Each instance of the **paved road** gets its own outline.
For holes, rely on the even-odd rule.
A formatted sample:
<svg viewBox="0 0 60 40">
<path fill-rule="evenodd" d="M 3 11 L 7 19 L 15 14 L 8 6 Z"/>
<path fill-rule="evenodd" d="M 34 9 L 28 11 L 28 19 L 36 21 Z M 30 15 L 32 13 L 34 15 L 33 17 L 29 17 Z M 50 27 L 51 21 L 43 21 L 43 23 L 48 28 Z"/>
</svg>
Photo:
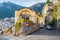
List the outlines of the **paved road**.
<svg viewBox="0 0 60 40">
<path fill-rule="evenodd" d="M 25 40 L 60 40 L 60 33 L 56 31 L 52 30 L 44 30 L 42 29 L 37 32 L 31 35 L 29 35 L 31 36 L 24 39 Z"/>
<path fill-rule="evenodd" d="M 11 35 L 6 35 L 0 36 L 0 40 L 60 40 L 60 33 L 56 31 L 52 30 L 46 30 L 42 29 L 30 35 L 24 36 L 14 37 Z"/>
</svg>

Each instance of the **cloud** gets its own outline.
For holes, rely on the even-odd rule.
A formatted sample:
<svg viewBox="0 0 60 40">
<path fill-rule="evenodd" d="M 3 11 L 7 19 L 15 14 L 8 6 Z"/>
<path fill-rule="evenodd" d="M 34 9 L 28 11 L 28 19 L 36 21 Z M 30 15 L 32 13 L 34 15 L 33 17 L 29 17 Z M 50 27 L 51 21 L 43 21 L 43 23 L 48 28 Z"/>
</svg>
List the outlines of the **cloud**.
<svg viewBox="0 0 60 40">
<path fill-rule="evenodd" d="M 45 0 L 0 0 L 0 2 L 5 2 L 9 1 L 19 5 L 26 6 L 30 6 L 36 3 L 43 2 L 47 1 Z"/>
</svg>

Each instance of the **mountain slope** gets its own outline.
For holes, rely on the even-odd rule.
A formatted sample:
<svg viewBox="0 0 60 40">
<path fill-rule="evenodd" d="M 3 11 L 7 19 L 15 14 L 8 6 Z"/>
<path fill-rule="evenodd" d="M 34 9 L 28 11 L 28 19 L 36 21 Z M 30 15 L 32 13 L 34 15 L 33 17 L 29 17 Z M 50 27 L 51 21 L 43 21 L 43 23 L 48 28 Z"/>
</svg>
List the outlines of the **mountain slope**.
<svg viewBox="0 0 60 40">
<path fill-rule="evenodd" d="M 19 10 L 25 7 L 14 4 L 10 2 L 5 2 L 1 4 L 0 5 L 0 14 L 1 18 L 10 17 L 14 17 L 15 10 Z"/>
<path fill-rule="evenodd" d="M 30 9 L 35 11 L 41 14 L 42 12 L 43 7 L 45 3 L 36 3 L 36 4 L 31 6 L 30 8 L 29 6 Z"/>
<path fill-rule="evenodd" d="M 28 8 L 35 11 L 39 13 L 41 13 L 44 5 L 44 3 L 37 3 L 29 7 L 26 7 L 14 4 L 15 3 L 7 2 L 2 2 L 4 3 L 0 3 L 0 18 L 10 17 L 8 18 L 13 17 L 14 17 L 15 13 L 15 10 L 19 10 L 23 8 Z"/>
</svg>

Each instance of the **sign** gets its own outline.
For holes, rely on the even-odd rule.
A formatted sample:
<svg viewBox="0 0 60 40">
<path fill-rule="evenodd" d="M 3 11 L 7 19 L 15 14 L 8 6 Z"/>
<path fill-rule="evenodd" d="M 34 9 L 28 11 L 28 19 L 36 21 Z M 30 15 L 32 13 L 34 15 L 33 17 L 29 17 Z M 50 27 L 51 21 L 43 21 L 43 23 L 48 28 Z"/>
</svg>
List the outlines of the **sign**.
<svg viewBox="0 0 60 40">
<path fill-rule="evenodd" d="M 28 22 L 26 22 L 26 26 L 29 26 Z"/>
<path fill-rule="evenodd" d="M 27 31 L 30 29 L 27 27 L 26 26 L 24 30 Z"/>
<path fill-rule="evenodd" d="M 29 24 L 26 24 L 27 27 Z"/>
</svg>

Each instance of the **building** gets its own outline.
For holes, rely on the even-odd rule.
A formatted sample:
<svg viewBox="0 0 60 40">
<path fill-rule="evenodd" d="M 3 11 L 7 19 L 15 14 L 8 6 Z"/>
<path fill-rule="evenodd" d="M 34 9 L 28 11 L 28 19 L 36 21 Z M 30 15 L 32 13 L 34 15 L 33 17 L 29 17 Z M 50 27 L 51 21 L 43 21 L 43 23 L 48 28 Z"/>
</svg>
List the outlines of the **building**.
<svg viewBox="0 0 60 40">
<path fill-rule="evenodd" d="M 29 27 L 28 33 L 27 34 L 31 33 L 39 29 L 39 22 L 40 22 L 39 18 L 40 18 L 37 12 L 31 10 L 27 8 L 23 8 L 23 9 L 15 11 L 15 24 L 18 20 L 22 19 L 26 20 L 30 20 L 35 24 L 31 26 L 31 25 L 30 24 L 33 24 L 31 23 L 29 24 L 30 26 Z M 24 28 L 26 27 L 22 25 L 22 27 L 20 27 L 20 29 L 19 33 L 22 34 L 23 33 L 24 35 L 25 31 Z"/>
<path fill-rule="evenodd" d="M 57 17 L 57 24 L 56 22 L 57 26 L 54 27 L 58 30 L 60 30 L 60 0 L 51 0 L 52 3 L 50 3 L 49 7 L 52 7 L 48 9 L 50 10 L 46 11 L 50 14 L 48 15 L 47 16 L 47 21 L 51 22 L 52 21 L 53 11 L 53 6 L 56 5 L 57 7 L 56 15 Z M 47 23 L 48 25 L 48 22 Z"/>
<path fill-rule="evenodd" d="M 45 16 L 43 16 L 45 20 L 43 21 L 45 21 L 45 25 L 48 25 L 52 20 L 53 12 L 54 10 L 53 9 L 54 5 L 52 1 L 53 0 L 50 0 L 50 2 L 46 4 L 42 12 L 42 14 Z"/>
<path fill-rule="evenodd" d="M 39 16 L 38 13 L 34 12 L 36 11 L 31 11 L 31 10 L 27 8 L 24 8 L 18 11 L 15 11 L 15 24 L 20 18 L 21 20 L 20 16 L 24 17 L 24 16 L 28 15 L 27 18 L 28 16 L 30 20 L 31 20 L 35 23 L 37 23 L 35 22 L 39 23 Z M 23 14 L 23 15 L 22 16 L 22 14 Z M 37 18 L 37 19 L 36 20 L 36 18 Z M 38 21 L 38 22 L 37 22 L 37 21 Z"/>
<path fill-rule="evenodd" d="M 15 30 L 13 30 L 12 30 L 14 26 L 14 17 L 10 18 L 7 18 L 0 20 L 0 31 L 2 31 L 4 35 L 5 34 L 10 34 L 13 33 L 11 32 Z"/>
<path fill-rule="evenodd" d="M 51 2 L 47 4 L 48 6 L 47 14 L 46 19 L 48 22 L 47 21 L 48 25 L 52 20 L 53 12 L 53 8 L 54 4 Z"/>
<path fill-rule="evenodd" d="M 59 0 L 52 0 L 52 1 L 55 5 L 56 2 L 57 4 Z"/>
<path fill-rule="evenodd" d="M 60 32 L 60 0 L 57 5 L 57 28 Z"/>
</svg>

